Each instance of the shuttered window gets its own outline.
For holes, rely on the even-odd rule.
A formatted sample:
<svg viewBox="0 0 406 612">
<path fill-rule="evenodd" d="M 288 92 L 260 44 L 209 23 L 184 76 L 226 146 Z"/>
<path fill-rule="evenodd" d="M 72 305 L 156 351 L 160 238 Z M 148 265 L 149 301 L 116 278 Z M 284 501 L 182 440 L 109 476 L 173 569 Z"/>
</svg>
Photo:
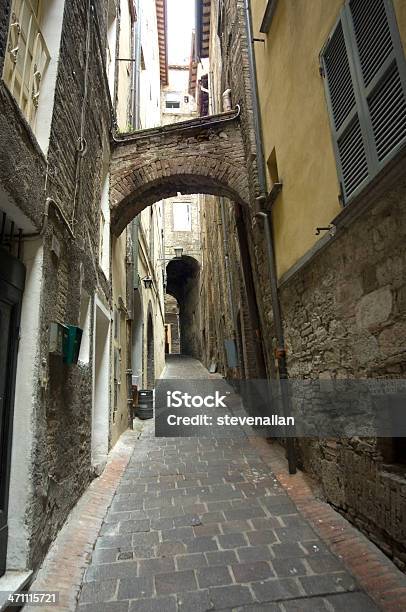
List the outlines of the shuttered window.
<svg viewBox="0 0 406 612">
<path fill-rule="evenodd" d="M 344 205 L 348 203 L 384 166 L 406 143 L 406 64 L 391 0 L 347 0 L 338 21 L 321 54 L 322 72 L 325 81 L 334 145 Z"/>
</svg>

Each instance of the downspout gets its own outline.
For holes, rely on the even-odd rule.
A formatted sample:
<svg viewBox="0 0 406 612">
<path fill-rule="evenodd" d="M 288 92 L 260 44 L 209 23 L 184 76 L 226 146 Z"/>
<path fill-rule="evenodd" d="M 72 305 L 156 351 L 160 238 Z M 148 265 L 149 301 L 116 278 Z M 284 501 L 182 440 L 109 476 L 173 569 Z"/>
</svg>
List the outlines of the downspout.
<svg viewBox="0 0 406 612">
<path fill-rule="evenodd" d="M 275 332 L 278 345 L 276 352 L 278 363 L 279 378 L 282 382 L 282 403 L 285 416 L 290 415 L 290 400 L 287 386 L 285 382 L 288 378 L 285 343 L 277 279 L 274 244 L 273 237 L 272 212 L 259 211 L 255 216 L 263 219 L 267 252 L 267 259 L 271 288 L 271 299 Z M 257 203 L 261 208 L 266 199 L 267 187 L 262 135 L 261 116 L 258 95 L 258 87 L 254 49 L 252 20 L 250 4 L 250 0 L 244 0 L 245 6 L 245 17 L 248 45 L 248 55 L 252 94 L 253 108 L 253 117 L 255 136 L 257 166 L 260 194 L 257 198 Z M 296 473 L 296 457 L 294 441 L 291 437 L 287 437 L 286 441 L 289 470 L 290 475 Z"/>
<path fill-rule="evenodd" d="M 225 207 L 224 198 L 220 196 L 220 204 L 222 225 L 222 229 L 224 250 L 225 262 L 228 296 L 229 306 L 232 320 L 233 334 L 233 339 L 236 340 L 236 315 L 234 305 L 231 273 L 229 255 L 228 241 L 226 229 L 225 218 Z M 238 355 L 240 363 L 242 359 L 242 356 Z M 239 367 L 241 372 L 241 362 Z"/>
</svg>

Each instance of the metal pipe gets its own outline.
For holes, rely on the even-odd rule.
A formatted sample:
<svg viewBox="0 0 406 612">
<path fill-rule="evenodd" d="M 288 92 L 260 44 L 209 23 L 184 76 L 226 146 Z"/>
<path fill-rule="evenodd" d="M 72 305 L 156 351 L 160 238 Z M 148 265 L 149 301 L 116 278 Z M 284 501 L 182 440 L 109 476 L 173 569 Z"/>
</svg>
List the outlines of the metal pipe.
<svg viewBox="0 0 406 612">
<path fill-rule="evenodd" d="M 273 241 L 272 222 L 271 213 L 261 211 L 255 214 L 264 220 L 265 238 L 267 250 L 267 259 L 271 288 L 271 299 L 275 332 L 278 344 L 277 353 L 279 378 L 283 381 L 288 380 L 285 345 L 277 278 L 274 245 Z M 248 45 L 248 55 L 253 103 L 253 117 L 255 137 L 258 179 L 260 194 L 256 201 L 263 203 L 266 197 L 267 187 L 262 134 L 261 118 L 258 94 L 258 87 L 255 58 L 253 46 L 253 33 L 250 0 L 245 0 L 245 16 Z M 289 474 L 296 474 L 296 456 L 293 438 L 286 439 Z M 290 411 L 290 401 L 286 384 L 282 381 L 282 401 L 284 413 L 288 415 Z"/>
</svg>

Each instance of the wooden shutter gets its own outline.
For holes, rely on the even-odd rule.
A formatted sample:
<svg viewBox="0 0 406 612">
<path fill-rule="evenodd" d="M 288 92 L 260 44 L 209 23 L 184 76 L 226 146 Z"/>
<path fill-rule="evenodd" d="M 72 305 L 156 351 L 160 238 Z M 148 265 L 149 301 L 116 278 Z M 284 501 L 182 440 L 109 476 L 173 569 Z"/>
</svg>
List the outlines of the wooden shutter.
<svg viewBox="0 0 406 612">
<path fill-rule="evenodd" d="M 359 112 L 355 91 L 356 85 L 350 66 L 346 41 L 344 34 L 344 23 L 341 17 L 329 39 L 322 55 L 323 67 L 323 73 L 325 77 L 328 102 L 330 111 L 333 136 L 343 197 L 345 201 L 361 186 L 368 177 L 368 165 L 365 141 L 361 128 Z"/>
<path fill-rule="evenodd" d="M 335 149 L 344 203 L 356 195 L 371 178 L 376 175 L 406 142 L 406 64 L 391 0 L 347 0 L 338 22 L 322 53 L 322 66 L 325 79 Z"/>
<path fill-rule="evenodd" d="M 406 95 L 401 73 L 404 68 L 404 54 L 399 38 L 395 16 L 389 0 L 349 0 L 349 15 L 356 47 L 355 61 L 359 74 L 361 94 L 365 102 L 366 120 L 370 131 L 371 143 L 376 165 L 375 171 L 379 170 L 406 140 Z"/>
</svg>

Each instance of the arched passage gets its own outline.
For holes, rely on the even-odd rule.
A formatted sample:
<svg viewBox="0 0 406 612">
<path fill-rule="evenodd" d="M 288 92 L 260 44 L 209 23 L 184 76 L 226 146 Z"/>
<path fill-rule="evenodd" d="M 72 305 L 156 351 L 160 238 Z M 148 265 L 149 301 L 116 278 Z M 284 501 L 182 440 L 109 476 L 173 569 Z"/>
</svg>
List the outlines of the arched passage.
<svg viewBox="0 0 406 612">
<path fill-rule="evenodd" d="M 201 359 L 200 332 L 199 288 L 200 264 L 196 259 L 190 256 L 182 256 L 181 258 L 177 258 L 170 261 L 167 266 L 167 293 L 176 299 L 179 307 L 180 347 L 180 352 L 185 355 L 189 355 Z"/>
<path fill-rule="evenodd" d="M 116 235 L 120 234 L 128 223 L 145 208 L 157 201 L 174 196 L 179 192 L 186 194 L 203 193 L 227 197 L 237 203 L 244 204 L 249 201 L 248 179 L 238 112 L 234 112 L 196 119 L 133 133 L 116 140 L 112 158 L 110 178 L 111 213 L 111 229 Z"/>
</svg>

